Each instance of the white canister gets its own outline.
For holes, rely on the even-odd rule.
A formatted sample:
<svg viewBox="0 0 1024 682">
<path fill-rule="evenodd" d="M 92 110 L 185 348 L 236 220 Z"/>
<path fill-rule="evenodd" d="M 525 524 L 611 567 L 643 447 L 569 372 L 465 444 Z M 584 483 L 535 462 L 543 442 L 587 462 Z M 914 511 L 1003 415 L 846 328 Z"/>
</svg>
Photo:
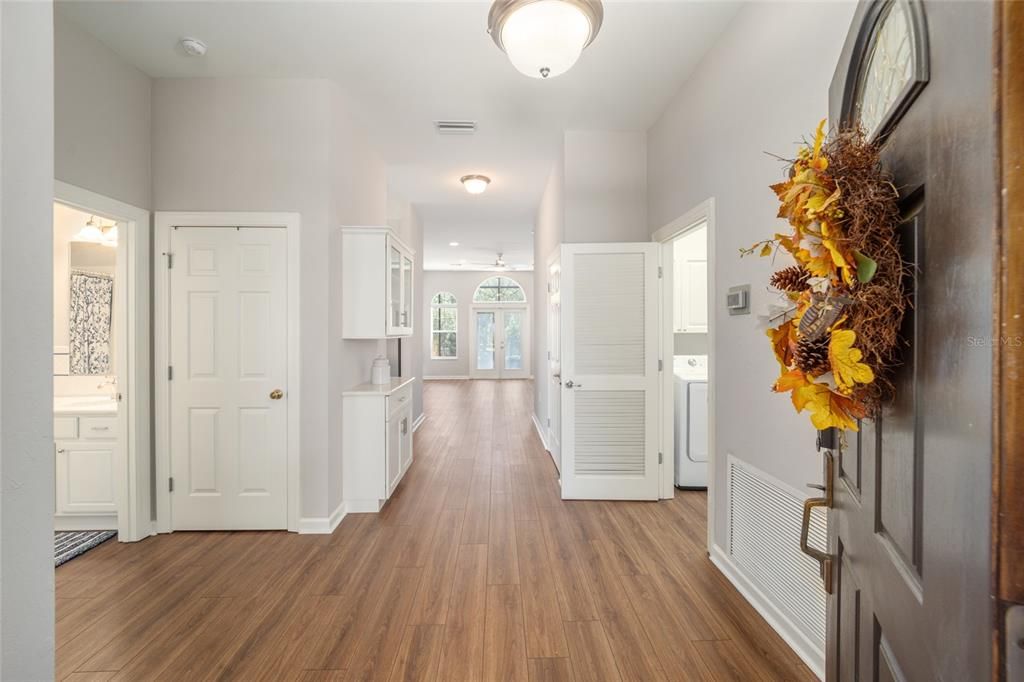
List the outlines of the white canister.
<svg viewBox="0 0 1024 682">
<path fill-rule="evenodd" d="M 388 384 L 391 380 L 391 373 L 389 360 L 384 356 L 379 356 L 373 361 L 371 372 L 371 383 L 378 385 Z"/>
</svg>

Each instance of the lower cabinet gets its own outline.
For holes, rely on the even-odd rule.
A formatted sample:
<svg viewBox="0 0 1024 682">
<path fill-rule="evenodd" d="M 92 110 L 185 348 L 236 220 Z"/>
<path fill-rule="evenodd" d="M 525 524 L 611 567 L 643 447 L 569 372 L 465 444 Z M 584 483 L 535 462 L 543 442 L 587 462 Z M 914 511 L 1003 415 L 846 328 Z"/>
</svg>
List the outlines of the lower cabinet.
<svg viewBox="0 0 1024 682">
<path fill-rule="evenodd" d="M 115 468 L 117 442 L 116 437 L 116 417 L 74 416 L 63 416 L 55 418 L 55 530 L 104 530 L 117 528 L 117 516 Z"/>
<path fill-rule="evenodd" d="M 379 386 L 368 384 L 355 387 L 343 393 L 343 465 L 342 476 L 344 499 L 347 512 L 378 512 L 396 489 L 413 461 L 412 404 L 412 391 L 413 379 L 396 378 L 389 384 Z"/>
</svg>

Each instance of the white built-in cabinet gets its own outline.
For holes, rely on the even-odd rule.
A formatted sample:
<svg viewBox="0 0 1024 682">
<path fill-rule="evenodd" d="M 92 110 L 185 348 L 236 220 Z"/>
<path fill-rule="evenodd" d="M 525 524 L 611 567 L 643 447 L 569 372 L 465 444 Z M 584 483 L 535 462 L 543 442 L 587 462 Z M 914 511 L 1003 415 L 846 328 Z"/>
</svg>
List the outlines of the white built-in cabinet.
<svg viewBox="0 0 1024 682">
<path fill-rule="evenodd" d="M 674 277 L 673 281 L 674 325 L 674 333 L 708 333 L 708 277 L 707 254 L 707 226 L 701 226 L 689 232 L 674 243 Z"/>
<path fill-rule="evenodd" d="M 343 227 L 342 232 L 342 299 L 343 337 L 349 339 L 377 339 L 412 336 L 414 321 L 415 252 L 401 241 L 389 227 Z"/>
<path fill-rule="evenodd" d="M 390 383 L 381 385 L 364 384 L 343 392 L 343 491 L 347 512 L 377 512 L 391 496 L 413 461 L 413 432 L 412 389 L 415 379 L 395 377 Z"/>
<path fill-rule="evenodd" d="M 117 443 L 117 415 L 107 416 L 63 414 L 54 418 L 55 455 L 55 530 L 104 530 L 117 528 L 116 503 L 115 458 Z"/>
</svg>

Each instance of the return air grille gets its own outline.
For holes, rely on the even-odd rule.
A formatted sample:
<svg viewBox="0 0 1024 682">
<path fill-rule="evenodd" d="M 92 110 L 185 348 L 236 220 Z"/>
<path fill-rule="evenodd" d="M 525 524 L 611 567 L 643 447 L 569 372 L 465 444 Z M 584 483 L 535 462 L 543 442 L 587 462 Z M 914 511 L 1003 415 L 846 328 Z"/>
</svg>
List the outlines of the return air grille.
<svg viewBox="0 0 1024 682">
<path fill-rule="evenodd" d="M 799 546 L 803 500 L 793 493 L 771 481 L 769 477 L 749 465 L 729 457 L 729 552 L 734 562 L 758 585 L 808 638 L 824 649 L 826 633 L 826 596 L 821 583 L 817 562 L 801 552 Z M 825 514 L 815 509 L 812 513 L 809 537 L 810 546 L 824 549 L 827 545 L 827 523 Z"/>
<path fill-rule="evenodd" d="M 476 122 L 465 120 L 439 120 L 434 122 L 435 128 L 440 135 L 470 135 L 476 133 Z"/>
</svg>

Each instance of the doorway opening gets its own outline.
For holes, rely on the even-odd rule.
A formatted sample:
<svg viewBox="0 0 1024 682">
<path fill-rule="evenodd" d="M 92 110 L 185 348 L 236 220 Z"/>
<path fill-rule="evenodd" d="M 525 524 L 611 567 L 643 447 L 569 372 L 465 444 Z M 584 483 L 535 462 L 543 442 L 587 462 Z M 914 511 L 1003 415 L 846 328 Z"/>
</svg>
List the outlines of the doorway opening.
<svg viewBox="0 0 1024 682">
<path fill-rule="evenodd" d="M 662 245 L 663 280 L 662 287 L 662 310 L 664 377 L 663 443 L 670 466 L 665 467 L 663 485 L 668 490 L 708 490 L 708 507 L 709 547 L 712 535 L 714 483 L 714 356 L 714 318 L 712 303 L 714 299 L 714 202 L 709 199 L 656 232 L 653 238 Z"/>
</svg>

